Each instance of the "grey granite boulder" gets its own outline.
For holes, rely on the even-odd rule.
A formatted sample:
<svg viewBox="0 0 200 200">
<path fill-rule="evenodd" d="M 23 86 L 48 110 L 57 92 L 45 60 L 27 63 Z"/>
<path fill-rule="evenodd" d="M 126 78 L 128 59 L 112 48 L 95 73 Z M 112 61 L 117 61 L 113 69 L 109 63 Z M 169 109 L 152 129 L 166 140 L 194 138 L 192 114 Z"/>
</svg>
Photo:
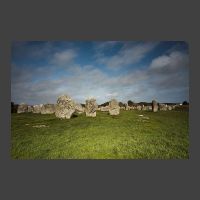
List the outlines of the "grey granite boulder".
<svg viewBox="0 0 200 200">
<path fill-rule="evenodd" d="M 85 111 L 87 117 L 96 117 L 96 111 L 98 107 L 97 102 L 96 104 L 96 99 L 93 98 L 91 99 L 86 100 Z"/>
<path fill-rule="evenodd" d="M 44 104 L 40 104 L 38 105 L 34 105 L 33 108 L 33 113 L 37 113 L 37 114 L 41 113 L 41 109 L 43 105 Z"/>
<path fill-rule="evenodd" d="M 57 103 L 55 107 L 55 115 L 57 118 L 64 119 L 70 119 L 75 111 L 76 110 L 75 107 L 75 103 L 71 98 L 71 97 L 67 95 L 63 95 L 58 97 Z"/>
<path fill-rule="evenodd" d="M 112 115 L 119 115 L 120 111 L 120 109 L 118 101 L 114 99 L 112 99 L 109 103 L 109 114 Z"/>
<path fill-rule="evenodd" d="M 153 112 L 157 112 L 158 110 L 158 104 L 154 99 L 152 102 L 152 110 Z"/>
</svg>

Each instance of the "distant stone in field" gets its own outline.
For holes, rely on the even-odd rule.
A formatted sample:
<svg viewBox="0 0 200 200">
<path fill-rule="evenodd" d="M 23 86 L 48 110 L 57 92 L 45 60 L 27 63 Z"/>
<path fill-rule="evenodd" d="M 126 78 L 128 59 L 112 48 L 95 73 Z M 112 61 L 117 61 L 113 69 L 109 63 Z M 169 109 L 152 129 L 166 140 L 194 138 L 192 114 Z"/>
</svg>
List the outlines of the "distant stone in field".
<svg viewBox="0 0 200 200">
<path fill-rule="evenodd" d="M 71 98 L 71 97 L 67 95 L 63 95 L 58 97 L 57 103 L 55 107 L 55 115 L 57 118 L 64 119 L 70 119 L 73 114 L 74 113 L 76 109 L 75 108 L 75 103 Z"/>
<path fill-rule="evenodd" d="M 33 106 L 28 105 L 28 112 L 33 112 Z"/>
<path fill-rule="evenodd" d="M 35 125 L 31 127 L 35 128 L 39 128 L 46 127 L 50 127 L 46 125 Z"/>
<path fill-rule="evenodd" d="M 167 109 L 168 107 L 168 110 L 172 110 L 172 106 L 168 105 Z"/>
<path fill-rule="evenodd" d="M 96 104 L 96 99 L 93 98 L 91 99 L 86 100 L 85 111 L 87 117 L 96 117 L 96 111 L 98 107 L 97 102 Z"/>
<path fill-rule="evenodd" d="M 120 109 L 118 101 L 114 99 L 112 99 L 109 103 L 109 114 L 112 115 L 119 115 L 120 111 Z"/>
<path fill-rule="evenodd" d="M 125 110 L 129 110 L 129 107 L 127 103 L 125 103 Z"/>
<path fill-rule="evenodd" d="M 119 108 L 122 110 L 125 110 L 125 107 L 123 106 Z"/>
<path fill-rule="evenodd" d="M 79 114 L 83 113 L 85 110 L 84 108 L 81 104 L 77 103 L 75 105 L 75 112 Z"/>
<path fill-rule="evenodd" d="M 55 105 L 53 104 L 44 104 L 41 108 L 41 114 L 51 114 L 55 113 Z"/>
<path fill-rule="evenodd" d="M 37 114 L 41 113 L 41 109 L 43 105 L 44 104 L 40 104 L 38 105 L 33 105 L 33 113 L 37 113 Z"/>
<path fill-rule="evenodd" d="M 141 105 L 137 105 L 136 109 L 138 110 L 142 110 L 142 106 Z"/>
<path fill-rule="evenodd" d="M 24 103 L 22 103 L 18 106 L 17 111 L 17 113 L 23 113 L 28 112 L 28 105 Z"/>
<path fill-rule="evenodd" d="M 159 103 L 159 107 L 158 105 L 159 110 L 164 111 L 168 110 L 167 109 L 167 105 Z"/>
<path fill-rule="evenodd" d="M 152 110 L 153 112 L 157 112 L 158 110 L 158 104 L 154 99 L 152 102 Z"/>
<path fill-rule="evenodd" d="M 142 106 L 142 110 L 146 111 L 147 110 L 147 106 L 143 105 Z"/>
<path fill-rule="evenodd" d="M 96 109 L 99 111 L 101 111 L 101 108 L 99 107 Z"/>
<path fill-rule="evenodd" d="M 109 111 L 109 106 L 102 106 L 101 108 L 100 106 L 100 111 L 105 112 Z"/>
</svg>

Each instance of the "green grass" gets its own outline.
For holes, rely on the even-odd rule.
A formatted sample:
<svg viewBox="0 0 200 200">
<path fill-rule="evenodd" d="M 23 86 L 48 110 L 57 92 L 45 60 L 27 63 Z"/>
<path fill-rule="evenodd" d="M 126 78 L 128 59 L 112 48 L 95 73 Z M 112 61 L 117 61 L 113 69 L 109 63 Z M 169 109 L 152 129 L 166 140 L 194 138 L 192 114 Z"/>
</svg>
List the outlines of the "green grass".
<svg viewBox="0 0 200 200">
<path fill-rule="evenodd" d="M 97 118 L 89 118 L 82 114 L 69 120 L 62 120 L 58 119 L 53 115 L 45 115 L 28 113 L 22 114 L 12 114 L 11 129 L 11 157 L 14 159 L 189 159 L 189 112 L 167 111 L 162 111 L 155 113 L 148 111 L 133 111 L 121 111 L 119 116 L 111 116 L 104 112 L 97 112 Z M 49 127 L 35 128 L 31 126 L 44 124 Z M 138 116 L 142 114 L 150 119 L 144 119 Z"/>
</svg>

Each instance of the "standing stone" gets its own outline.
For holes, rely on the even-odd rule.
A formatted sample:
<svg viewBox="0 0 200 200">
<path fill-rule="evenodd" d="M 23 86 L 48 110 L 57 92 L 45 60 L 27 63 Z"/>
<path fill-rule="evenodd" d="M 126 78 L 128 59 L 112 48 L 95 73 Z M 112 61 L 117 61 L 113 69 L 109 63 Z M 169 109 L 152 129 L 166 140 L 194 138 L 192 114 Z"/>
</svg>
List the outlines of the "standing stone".
<svg viewBox="0 0 200 200">
<path fill-rule="evenodd" d="M 75 102 L 72 100 L 70 96 L 66 95 L 61 95 L 63 96 L 59 96 L 57 102 L 55 109 L 55 115 L 57 118 L 64 119 L 70 119 L 72 115 L 75 111 Z"/>
<path fill-rule="evenodd" d="M 119 115 L 120 111 L 119 102 L 118 104 L 117 100 L 113 99 L 109 102 L 109 114 L 112 115 Z"/>
<path fill-rule="evenodd" d="M 40 104 L 38 105 L 34 105 L 33 108 L 33 113 L 37 113 L 37 114 L 41 113 L 41 109 L 43 105 L 44 104 Z"/>
<path fill-rule="evenodd" d="M 172 106 L 168 105 L 168 110 L 172 111 L 170 110 L 172 110 Z"/>
<path fill-rule="evenodd" d="M 158 110 L 158 104 L 154 99 L 152 102 L 152 110 L 153 112 L 157 112 Z"/>
<path fill-rule="evenodd" d="M 146 111 L 147 110 L 148 110 L 147 106 L 142 105 L 142 110 Z"/>
<path fill-rule="evenodd" d="M 141 105 L 137 105 L 136 109 L 138 110 L 142 110 L 142 106 Z"/>
<path fill-rule="evenodd" d="M 152 106 L 148 106 L 148 110 L 152 110 Z"/>
<path fill-rule="evenodd" d="M 88 117 L 96 117 L 96 110 L 98 106 L 95 99 L 91 98 L 93 99 L 86 100 L 85 110 L 87 118 Z"/>
<path fill-rule="evenodd" d="M 28 110 L 29 114 L 31 112 L 33 112 L 33 106 L 28 105 Z"/>
<path fill-rule="evenodd" d="M 28 112 L 28 105 L 24 103 L 22 103 L 18 106 L 17 113 L 23 113 Z"/>
<path fill-rule="evenodd" d="M 167 105 L 159 103 L 159 106 L 158 107 L 160 111 L 166 111 L 167 109 Z"/>
<path fill-rule="evenodd" d="M 79 114 L 83 113 L 85 111 L 83 106 L 81 104 L 77 103 L 75 105 L 75 112 Z"/>
<path fill-rule="evenodd" d="M 51 114 L 55 113 L 55 105 L 53 104 L 44 104 L 41 108 L 41 114 Z"/>
<path fill-rule="evenodd" d="M 129 107 L 127 103 L 125 103 L 125 110 L 129 110 Z"/>
</svg>

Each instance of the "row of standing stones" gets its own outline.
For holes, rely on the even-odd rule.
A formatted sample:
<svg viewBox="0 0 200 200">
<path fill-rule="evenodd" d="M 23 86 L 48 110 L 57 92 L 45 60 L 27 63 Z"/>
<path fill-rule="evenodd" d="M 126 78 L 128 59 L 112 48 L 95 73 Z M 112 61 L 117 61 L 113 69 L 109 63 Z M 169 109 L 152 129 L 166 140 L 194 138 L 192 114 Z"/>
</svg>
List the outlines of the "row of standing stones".
<svg viewBox="0 0 200 200">
<path fill-rule="evenodd" d="M 168 106 L 164 104 L 158 104 L 154 99 L 152 102 L 151 106 L 143 106 L 139 105 L 132 107 L 128 106 L 128 104 L 125 104 L 125 107 L 120 107 L 118 101 L 114 99 L 110 101 L 108 106 L 105 106 L 99 107 L 94 98 L 86 100 L 86 103 L 84 108 L 81 104 L 75 102 L 70 96 L 66 95 L 61 95 L 63 96 L 59 96 L 57 100 L 57 104 L 45 104 L 35 105 L 31 106 L 24 103 L 20 104 L 17 109 L 17 113 L 23 113 L 28 112 L 46 114 L 55 114 L 56 117 L 62 119 L 70 119 L 73 115 L 74 114 L 80 114 L 85 112 L 86 116 L 89 117 L 96 117 L 96 111 L 98 110 L 104 112 L 109 112 L 110 115 L 119 115 L 120 111 L 120 109 L 125 110 L 130 110 L 134 109 L 139 110 L 153 110 L 151 111 L 156 112 L 159 110 L 170 110 L 174 109 L 174 106 Z"/>
</svg>

